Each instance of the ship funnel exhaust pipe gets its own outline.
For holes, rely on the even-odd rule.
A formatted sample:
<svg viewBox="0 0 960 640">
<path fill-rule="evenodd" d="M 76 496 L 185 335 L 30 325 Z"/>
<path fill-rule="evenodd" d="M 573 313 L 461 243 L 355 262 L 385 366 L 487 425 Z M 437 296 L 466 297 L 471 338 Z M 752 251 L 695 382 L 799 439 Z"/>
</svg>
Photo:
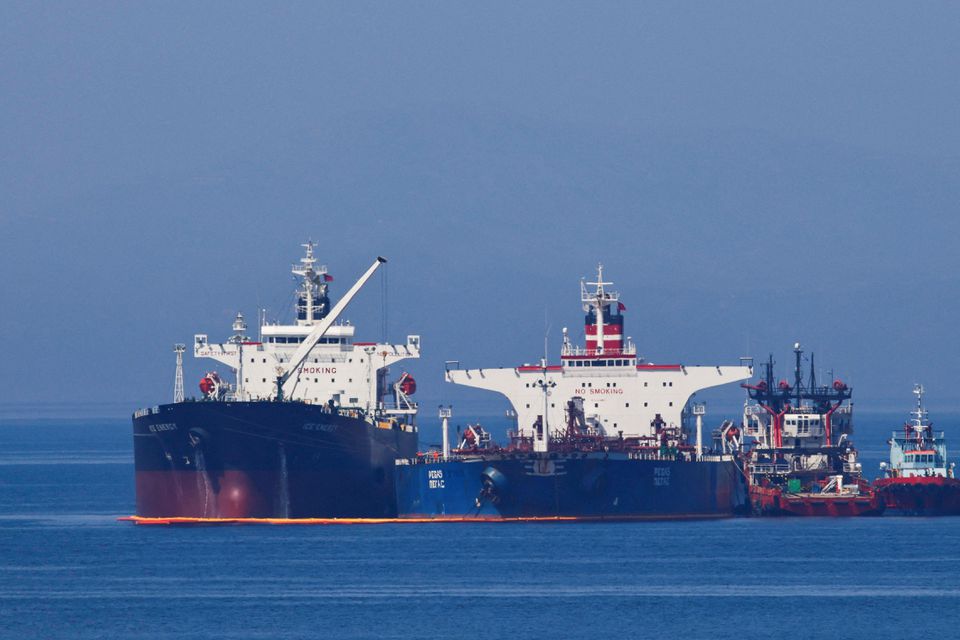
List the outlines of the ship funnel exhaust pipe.
<svg viewBox="0 0 960 640">
<path fill-rule="evenodd" d="M 702 438 L 702 433 L 703 417 L 705 414 L 705 403 L 697 403 L 693 405 L 693 412 L 696 418 L 696 456 L 699 461 L 702 457 L 703 453 Z"/>
<path fill-rule="evenodd" d="M 444 407 L 440 405 L 439 412 L 439 416 L 442 421 L 442 453 L 444 461 L 448 460 L 450 456 L 449 431 L 449 419 L 452 415 L 452 406 Z"/>
</svg>

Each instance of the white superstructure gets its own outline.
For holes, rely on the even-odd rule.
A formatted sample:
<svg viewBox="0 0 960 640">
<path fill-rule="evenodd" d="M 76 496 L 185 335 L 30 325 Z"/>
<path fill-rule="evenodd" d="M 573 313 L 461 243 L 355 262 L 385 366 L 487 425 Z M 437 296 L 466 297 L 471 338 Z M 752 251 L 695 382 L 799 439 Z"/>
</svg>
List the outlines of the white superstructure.
<svg viewBox="0 0 960 640">
<path fill-rule="evenodd" d="M 216 343 L 210 341 L 207 334 L 196 334 L 194 341 L 194 357 L 213 359 L 231 368 L 236 376 L 236 383 L 228 393 L 220 393 L 221 398 L 244 401 L 274 399 L 293 400 L 363 411 L 369 416 L 381 414 L 415 414 L 415 406 L 407 397 L 414 382 L 406 373 L 393 388 L 387 388 L 386 376 L 391 365 L 406 359 L 420 357 L 420 336 L 409 335 L 405 344 L 388 344 L 372 342 L 354 342 L 355 327 L 348 321 L 338 321 L 340 313 L 384 260 L 380 257 L 331 310 L 327 284 L 333 280 L 325 266 L 317 265 L 313 253 L 314 243 L 307 242 L 305 255 L 291 272 L 302 279 L 297 294 L 297 316 L 295 325 L 269 324 L 259 317 L 259 341 L 245 335 L 247 327 L 240 313 L 233 324 L 233 335 L 224 342 Z M 201 386 L 208 397 L 213 395 Z"/>
<path fill-rule="evenodd" d="M 605 436 L 651 438 L 655 436 L 657 418 L 665 424 L 680 427 L 689 398 L 699 390 L 747 379 L 752 375 L 752 366 L 686 366 L 682 364 L 654 364 L 637 356 L 636 348 L 623 333 L 623 306 L 617 294 L 604 288 L 613 283 L 604 282 L 601 264 L 596 282 L 581 282 L 581 299 L 586 316 L 585 325 L 586 347 L 573 347 L 565 328 L 559 365 L 526 365 L 509 368 L 447 369 L 447 382 L 498 392 L 506 396 L 516 413 L 519 434 L 532 436 L 537 450 L 546 450 L 550 434 L 566 423 L 568 400 L 581 398 L 585 421 L 590 429 Z"/>
<path fill-rule="evenodd" d="M 930 477 L 954 478 L 955 463 L 948 463 L 944 432 L 934 432 L 926 409 L 923 404 L 924 386 L 915 383 L 913 391 L 916 397 L 916 407 L 911 414 L 911 420 L 905 424 L 902 430 L 894 433 L 888 442 L 891 446 L 889 463 L 883 462 L 880 466 L 884 477 L 895 478 Z"/>
</svg>

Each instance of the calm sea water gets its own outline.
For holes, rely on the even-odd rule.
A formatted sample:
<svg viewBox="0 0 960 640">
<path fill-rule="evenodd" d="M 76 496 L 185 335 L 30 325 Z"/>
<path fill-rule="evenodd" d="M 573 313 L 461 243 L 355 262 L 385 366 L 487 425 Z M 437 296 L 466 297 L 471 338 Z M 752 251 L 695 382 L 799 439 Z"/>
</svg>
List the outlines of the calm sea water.
<svg viewBox="0 0 960 640">
<path fill-rule="evenodd" d="M 960 636 L 960 518 L 801 519 L 611 524 L 471 524 L 344 526 L 247 526 L 190 528 L 138 527 L 115 520 L 134 511 L 130 426 L 127 420 L 42 420 L 0 419 L 0 638 L 439 638 L 462 637 L 505 638 L 657 637 L 662 638 L 951 638 Z M 885 452 L 884 437 L 901 416 L 859 416 L 858 431 L 866 471 L 872 476 Z"/>
</svg>

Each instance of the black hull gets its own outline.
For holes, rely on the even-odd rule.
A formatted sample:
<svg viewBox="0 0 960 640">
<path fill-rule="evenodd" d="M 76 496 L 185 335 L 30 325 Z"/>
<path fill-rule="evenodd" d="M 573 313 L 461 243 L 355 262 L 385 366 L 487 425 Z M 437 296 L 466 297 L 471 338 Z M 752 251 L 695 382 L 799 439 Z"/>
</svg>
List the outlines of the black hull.
<svg viewBox="0 0 960 640">
<path fill-rule="evenodd" d="M 223 518 L 376 518 L 396 516 L 393 461 L 415 455 L 419 436 L 411 426 L 383 428 L 351 415 L 329 413 L 320 406 L 293 402 L 188 402 L 162 406 L 148 412 L 139 412 L 133 418 L 137 516 L 146 517 Z"/>
</svg>

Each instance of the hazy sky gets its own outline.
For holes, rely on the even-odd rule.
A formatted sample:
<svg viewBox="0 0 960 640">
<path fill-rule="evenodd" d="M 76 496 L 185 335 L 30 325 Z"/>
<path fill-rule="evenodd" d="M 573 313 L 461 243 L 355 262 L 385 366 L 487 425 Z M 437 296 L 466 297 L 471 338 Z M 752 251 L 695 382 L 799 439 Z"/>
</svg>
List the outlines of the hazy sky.
<svg viewBox="0 0 960 640">
<path fill-rule="evenodd" d="M 554 357 L 563 325 L 578 342 L 583 334 L 577 282 L 602 260 L 628 306 L 627 330 L 652 362 L 735 363 L 738 356 L 773 353 L 786 365 L 794 340 L 817 350 L 817 362 L 853 383 L 859 408 L 909 408 L 911 383 L 926 382 L 931 408 L 960 407 L 957 317 L 960 174 L 960 5 L 953 3 L 456 3 L 224 4 L 218 3 L 0 3 L 0 294 L 5 357 L 0 362 L 0 402 L 103 401 L 154 404 L 172 396 L 173 342 L 189 342 L 196 331 L 224 339 L 234 313 L 267 306 L 274 316 L 288 317 L 292 283 L 288 271 L 307 236 L 317 240 L 339 296 L 378 253 L 388 257 L 388 336 L 400 342 L 408 332 L 423 335 L 424 359 L 411 365 L 425 407 L 452 401 L 470 411 L 500 410 L 502 401 L 484 394 L 456 392 L 442 382 L 442 361 L 455 358 L 470 366 L 511 365 L 538 359 L 547 327 Z M 347 312 L 362 338 L 381 338 L 381 287 L 375 281 Z M 188 360 L 188 389 L 193 389 L 206 364 Z"/>
</svg>

